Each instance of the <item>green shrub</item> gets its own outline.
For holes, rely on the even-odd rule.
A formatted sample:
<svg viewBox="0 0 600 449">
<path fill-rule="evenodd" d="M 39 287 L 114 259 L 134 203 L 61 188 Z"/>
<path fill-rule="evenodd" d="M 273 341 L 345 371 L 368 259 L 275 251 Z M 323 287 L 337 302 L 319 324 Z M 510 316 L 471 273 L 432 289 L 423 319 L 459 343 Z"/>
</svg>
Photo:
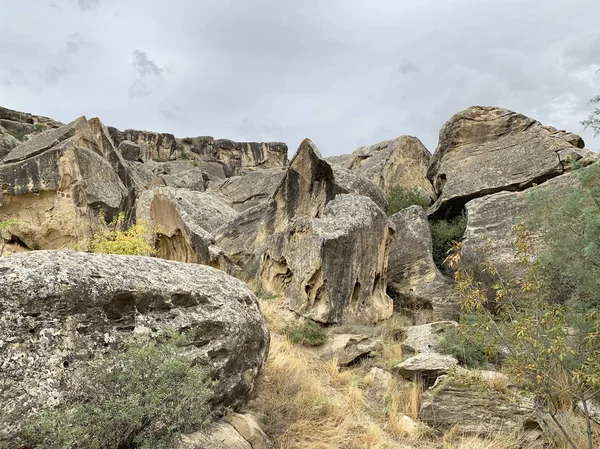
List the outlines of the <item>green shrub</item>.
<svg viewBox="0 0 600 449">
<path fill-rule="evenodd" d="M 210 415 L 208 403 L 211 393 L 207 377 L 203 371 L 183 349 L 188 343 L 182 335 L 174 333 L 155 342 L 141 336 L 127 341 L 123 351 L 95 358 L 81 373 L 82 390 L 77 397 L 54 409 L 49 408 L 32 415 L 24 427 L 22 437 L 29 447 L 40 449 L 61 449 L 84 448 L 96 449 L 121 448 L 162 448 L 171 447 L 177 433 L 198 431 L 208 420 Z"/>
<path fill-rule="evenodd" d="M 448 329 L 440 339 L 437 347 L 437 351 L 443 354 L 448 354 L 453 356 L 463 365 L 469 368 L 474 369 L 480 368 L 489 363 L 488 355 L 489 351 L 482 339 L 477 336 L 475 328 L 467 326 L 460 326 L 462 327 Z"/>
<path fill-rule="evenodd" d="M 436 265 L 445 271 L 445 266 L 444 261 L 448 255 L 448 251 L 452 249 L 456 242 L 460 240 L 465 231 L 467 223 L 466 215 L 462 214 L 450 219 L 439 219 L 430 221 L 430 227 L 432 239 L 433 253 L 433 258 Z"/>
<path fill-rule="evenodd" d="M 327 331 L 314 321 L 312 320 L 306 320 L 299 324 L 289 323 L 282 329 L 282 333 L 293 343 L 314 346 L 318 346 L 324 343 L 327 338 Z"/>
<path fill-rule="evenodd" d="M 189 137 L 186 137 L 182 139 L 182 141 L 184 144 L 191 145 L 193 144 L 193 138 Z"/>
<path fill-rule="evenodd" d="M 149 256 L 155 254 L 154 242 L 155 232 L 147 221 L 141 221 L 129 227 L 125 227 L 124 218 L 124 214 L 121 213 L 111 221 L 107 223 L 103 215 L 99 214 L 99 221 L 97 226 L 92 231 L 92 236 L 86 244 L 84 249 L 89 252 L 106 254 L 137 255 Z"/>
<path fill-rule="evenodd" d="M 3 255 L 6 245 L 12 237 L 9 231 L 8 231 L 10 227 L 18 223 L 23 222 L 23 220 L 14 219 L 10 219 L 5 221 L 0 221 L 0 257 Z"/>
<path fill-rule="evenodd" d="M 391 215 L 401 210 L 414 205 L 418 205 L 426 209 L 431 205 L 431 200 L 427 195 L 422 194 L 417 188 L 409 189 L 400 185 L 397 185 L 391 189 L 388 195 L 388 207 L 387 214 Z"/>
</svg>

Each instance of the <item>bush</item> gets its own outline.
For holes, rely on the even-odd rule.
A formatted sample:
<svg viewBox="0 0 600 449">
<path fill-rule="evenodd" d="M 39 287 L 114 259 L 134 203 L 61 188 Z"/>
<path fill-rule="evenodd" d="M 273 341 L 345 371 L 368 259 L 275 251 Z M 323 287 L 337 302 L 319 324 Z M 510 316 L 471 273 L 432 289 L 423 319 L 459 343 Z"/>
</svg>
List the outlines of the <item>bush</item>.
<svg viewBox="0 0 600 449">
<path fill-rule="evenodd" d="M 154 241 L 155 232 L 147 222 L 141 221 L 125 229 L 124 218 L 124 214 L 121 213 L 108 224 L 102 214 L 99 215 L 99 222 L 95 229 L 92 229 L 92 236 L 87 243 L 86 251 L 95 253 L 129 255 L 137 255 L 150 256 L 155 254 Z"/>
<path fill-rule="evenodd" d="M 0 221 L 0 258 L 4 252 L 6 245 L 9 241 L 11 239 L 11 235 L 8 230 L 10 227 L 22 221 L 20 220 L 11 219 L 4 221 Z"/>
<path fill-rule="evenodd" d="M 194 362 L 192 357 L 185 352 L 184 347 L 188 343 L 182 335 L 174 333 L 157 341 L 151 341 L 147 338 L 139 337 L 128 340 L 123 351 L 98 357 L 81 371 L 81 390 L 76 397 L 56 409 L 45 409 L 31 416 L 23 430 L 23 438 L 28 445 L 37 449 L 58 449 L 85 448 L 95 449 L 114 448 L 146 448 L 171 447 L 177 433 L 198 431 L 208 420 L 210 415 L 208 403 L 211 393 L 206 375 Z"/>
<path fill-rule="evenodd" d="M 451 328 L 446 331 L 444 336 L 440 338 L 437 348 L 438 353 L 453 355 L 462 365 L 472 369 L 481 368 L 489 363 L 489 349 L 484 342 L 485 340 L 476 334 L 475 329 L 467 325 L 456 328 Z"/>
<path fill-rule="evenodd" d="M 426 209 L 430 206 L 431 200 L 429 197 L 423 194 L 416 188 L 409 189 L 400 185 L 397 185 L 391 189 L 388 195 L 388 207 L 387 214 L 391 215 L 401 210 L 414 205 L 418 205 Z"/>
<path fill-rule="evenodd" d="M 191 145 L 193 144 L 193 138 L 189 137 L 185 137 L 187 138 L 183 138 L 182 141 L 184 144 Z"/>
<path fill-rule="evenodd" d="M 450 250 L 454 247 L 456 242 L 460 240 L 465 231 L 467 223 L 467 218 L 463 213 L 453 218 L 447 220 L 443 219 L 431 220 L 430 227 L 432 239 L 433 253 L 433 258 L 436 265 L 444 271 L 445 264 L 444 262 Z"/>
<path fill-rule="evenodd" d="M 318 346 L 324 343 L 327 338 L 327 331 L 320 326 L 314 320 L 306 320 L 299 324 L 289 323 L 282 329 L 282 333 L 292 342 L 298 344 L 302 344 L 312 346 Z"/>
</svg>

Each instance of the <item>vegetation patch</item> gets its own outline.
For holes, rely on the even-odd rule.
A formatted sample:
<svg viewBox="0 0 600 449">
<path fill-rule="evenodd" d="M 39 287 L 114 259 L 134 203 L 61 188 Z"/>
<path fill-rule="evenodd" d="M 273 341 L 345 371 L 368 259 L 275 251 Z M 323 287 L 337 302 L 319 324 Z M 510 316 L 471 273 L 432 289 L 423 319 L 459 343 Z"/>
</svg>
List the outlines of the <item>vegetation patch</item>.
<svg viewBox="0 0 600 449">
<path fill-rule="evenodd" d="M 289 323 L 282 329 L 282 333 L 293 343 L 311 346 L 318 346 L 323 344 L 327 339 L 328 334 L 326 330 L 313 320 L 308 319 L 300 323 Z"/>
<path fill-rule="evenodd" d="M 98 224 L 95 226 L 91 226 L 91 236 L 88 241 L 82 245 L 84 250 L 94 253 L 150 256 L 155 254 L 154 240 L 156 232 L 147 221 L 140 221 L 136 224 L 127 227 L 125 224 L 125 218 L 122 212 L 110 222 L 106 221 L 103 214 L 99 214 Z"/>
<path fill-rule="evenodd" d="M 145 448 L 172 447 L 178 433 L 196 431 L 209 421 L 210 413 L 208 402 L 211 396 L 210 384 L 203 370 L 195 364 L 193 358 L 184 350 L 188 340 L 180 334 L 174 333 L 155 341 L 143 336 L 127 340 L 122 351 L 97 357 L 80 372 L 81 385 L 76 396 L 57 408 L 48 408 L 31 416 L 24 427 L 22 437 L 29 446 L 37 449 L 108 448 Z"/>
<path fill-rule="evenodd" d="M 430 221 L 430 227 L 432 240 L 433 254 L 433 258 L 436 266 L 446 273 L 448 273 L 448 268 L 445 261 L 449 253 L 456 245 L 460 240 L 466 229 L 467 223 L 466 215 L 461 214 L 452 218 L 446 219 L 435 219 Z"/>
<path fill-rule="evenodd" d="M 391 189 L 387 197 L 388 205 L 387 214 L 392 215 L 397 212 L 414 205 L 418 205 L 426 209 L 431 205 L 431 199 L 416 188 L 411 189 L 398 185 Z"/>
</svg>

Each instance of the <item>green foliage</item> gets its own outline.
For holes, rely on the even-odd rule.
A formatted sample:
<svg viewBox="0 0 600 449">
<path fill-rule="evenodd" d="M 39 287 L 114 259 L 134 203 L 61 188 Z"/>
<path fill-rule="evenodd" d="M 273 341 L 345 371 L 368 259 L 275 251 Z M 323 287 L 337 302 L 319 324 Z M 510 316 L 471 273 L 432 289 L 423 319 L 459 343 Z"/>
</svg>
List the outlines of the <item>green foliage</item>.
<svg viewBox="0 0 600 449">
<path fill-rule="evenodd" d="M 595 164 L 576 172 L 580 184 L 574 189 L 562 192 L 552 191 L 542 191 L 528 197 L 532 212 L 523 223 L 541 237 L 544 248 L 537 258 L 545 281 L 548 285 L 546 293 L 550 302 L 566 304 L 581 311 L 600 306 L 600 165 Z"/>
<path fill-rule="evenodd" d="M 123 351 L 95 358 L 81 373 L 82 390 L 78 395 L 56 409 L 45 409 L 31 417 L 24 427 L 22 436 L 29 446 L 38 449 L 63 449 L 86 448 L 94 449 L 163 448 L 172 447 L 177 433 L 198 431 L 208 420 L 210 415 L 208 402 L 212 393 L 206 375 L 185 350 L 185 346 L 189 344 L 183 335 L 174 333 L 156 342 L 142 336 L 127 341 Z"/>
<path fill-rule="evenodd" d="M 443 337 L 441 337 L 437 347 L 437 351 L 443 354 L 448 354 L 454 356 L 460 363 L 468 368 L 477 369 L 489 364 L 490 354 L 495 353 L 494 349 L 487 346 L 485 336 L 480 335 L 479 329 L 473 325 L 473 318 L 468 316 L 464 316 L 462 325 L 458 328 L 451 328 L 446 331 Z"/>
<path fill-rule="evenodd" d="M 449 252 L 461 238 L 465 231 L 467 223 L 467 217 L 463 214 L 450 219 L 435 219 L 429 222 L 432 238 L 433 254 L 433 258 L 436 265 L 444 271 L 446 271 L 444 262 L 447 257 Z"/>
<path fill-rule="evenodd" d="M 282 332 L 292 343 L 314 346 L 318 346 L 324 343 L 327 338 L 327 331 L 314 321 L 309 319 L 299 324 L 291 323 L 286 324 L 282 330 Z"/>
<path fill-rule="evenodd" d="M 189 137 L 186 137 L 182 139 L 182 141 L 184 144 L 191 145 L 193 144 L 193 138 Z"/>
<path fill-rule="evenodd" d="M 40 133 L 45 131 L 48 129 L 47 125 L 40 123 L 36 123 L 34 126 L 36 132 Z"/>
<path fill-rule="evenodd" d="M 596 95 L 589 101 L 589 105 L 593 107 L 593 109 L 588 118 L 581 122 L 585 129 L 590 128 L 594 131 L 594 136 L 600 135 L 600 95 Z"/>
<path fill-rule="evenodd" d="M 0 221 L 0 257 L 3 255 L 6 245 L 12 237 L 8 229 L 23 220 L 12 219 L 8 219 L 10 220 Z"/>
<path fill-rule="evenodd" d="M 9 134 L 18 140 L 18 141 L 23 142 L 23 141 L 25 137 L 28 133 L 29 132 L 27 128 L 14 128 L 10 129 L 5 129 L 5 132 Z"/>
<path fill-rule="evenodd" d="M 415 188 L 409 189 L 400 185 L 397 185 L 391 189 L 388 195 L 388 207 L 387 214 L 391 215 L 401 210 L 414 205 L 420 206 L 426 209 L 431 205 L 431 199 Z"/>
<path fill-rule="evenodd" d="M 126 228 L 124 222 L 124 214 L 121 213 L 111 221 L 107 223 L 103 215 L 99 214 L 99 222 L 95 229 L 92 230 L 92 236 L 87 243 L 86 251 L 95 253 L 129 255 L 138 255 L 149 256 L 155 254 L 154 241 L 155 232 L 147 222 L 143 221 Z"/>
</svg>

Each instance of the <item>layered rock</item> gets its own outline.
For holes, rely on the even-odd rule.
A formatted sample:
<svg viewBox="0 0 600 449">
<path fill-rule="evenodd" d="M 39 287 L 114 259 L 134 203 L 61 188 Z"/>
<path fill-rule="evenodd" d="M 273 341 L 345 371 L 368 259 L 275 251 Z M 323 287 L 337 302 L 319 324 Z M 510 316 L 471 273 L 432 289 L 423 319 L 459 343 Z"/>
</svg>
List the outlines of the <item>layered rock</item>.
<svg viewBox="0 0 600 449">
<path fill-rule="evenodd" d="M 387 194 L 394 187 L 398 185 L 410 189 L 418 189 L 424 194 L 428 195 L 432 194 L 432 188 L 426 177 L 427 169 L 431 155 L 418 138 L 404 135 L 391 140 L 387 140 L 373 145 L 361 147 L 356 150 L 350 155 L 335 156 L 327 159 L 331 164 L 348 169 L 369 180 Z"/>
<path fill-rule="evenodd" d="M 402 348 L 403 354 L 434 353 L 440 341 L 449 330 L 457 328 L 458 323 L 454 321 L 442 321 L 422 325 L 405 327 L 401 330 L 400 335 L 402 342 Z"/>
<path fill-rule="evenodd" d="M 468 372 L 464 370 L 457 370 L 424 394 L 419 416 L 422 421 L 435 429 L 445 431 L 455 429 L 462 434 L 496 438 L 501 435 L 508 436 L 519 436 L 525 447 L 544 447 L 542 436 L 548 429 L 548 424 L 540 414 L 536 413 L 534 401 L 510 386 L 502 374 L 490 372 Z"/>
<path fill-rule="evenodd" d="M 459 363 L 454 357 L 447 355 L 443 355 L 432 352 L 430 353 L 422 353 L 411 357 L 403 361 L 392 370 L 394 372 L 411 381 L 421 381 L 425 387 L 429 387 L 433 385 L 439 377 L 446 374 Z"/>
<path fill-rule="evenodd" d="M 398 212 L 390 217 L 396 228 L 395 240 L 391 243 L 388 266 L 387 285 L 389 294 L 394 298 L 397 307 L 410 310 L 432 309 L 434 320 L 455 319 L 459 311 L 457 300 L 454 295 L 450 281 L 442 275 L 434 263 L 431 234 L 426 212 L 419 206 L 412 206 Z"/>
<path fill-rule="evenodd" d="M 145 257 L 108 255 L 55 251 L 38 251 L 0 258 L 0 332 L 1 338 L 0 365 L 4 374 L 0 377 L 0 391 L 5 421 L 0 427 L 6 436 L 32 409 L 61 401 L 72 387 L 73 374 L 97 354 L 118 348 L 123 339 L 133 332 L 154 335 L 174 329 L 191 336 L 194 343 L 189 348 L 190 353 L 215 381 L 212 402 L 214 406 L 235 408 L 242 403 L 252 391 L 268 352 L 269 335 L 255 296 L 243 283 L 221 271 L 197 264 L 186 264 Z"/>
<path fill-rule="evenodd" d="M 302 315 L 324 323 L 338 323 L 343 321 L 374 322 L 392 316 L 392 301 L 385 292 L 385 280 L 389 245 L 394 232 L 384 212 L 368 198 L 354 195 L 340 195 L 328 204 L 318 218 L 307 218 L 297 219 L 284 230 L 273 235 L 269 239 L 263 261 L 261 276 L 263 285 L 267 290 L 284 293 L 291 309 Z"/>
<path fill-rule="evenodd" d="M 217 245 L 213 234 L 218 228 L 231 221 L 237 216 L 237 212 L 233 209 L 219 197 L 209 193 L 192 191 L 187 189 L 176 189 L 168 187 L 159 187 L 144 192 L 138 199 L 137 214 L 138 220 L 149 220 L 158 235 L 156 243 L 157 256 L 163 259 L 210 265 L 228 271 L 233 269 L 231 262 Z"/>
<path fill-rule="evenodd" d="M 430 213 L 443 209 L 460 207 L 469 200 L 500 191 L 523 189 L 564 173 L 572 164 L 573 159 L 582 159 L 582 163 L 591 163 L 595 157 L 593 153 L 583 149 L 585 142 L 577 135 L 543 126 L 535 120 L 520 114 L 502 108 L 474 106 L 456 114 L 446 122 L 440 131 L 438 145 L 427 171 L 427 177 L 431 182 L 438 197 Z"/>
<path fill-rule="evenodd" d="M 325 361 L 335 361 L 338 366 L 349 366 L 358 362 L 362 359 L 370 357 L 383 348 L 381 341 L 363 334 L 335 334 L 329 336 L 328 340 L 322 345 L 311 349 L 311 351 L 318 360 Z"/>
<path fill-rule="evenodd" d="M 127 210 L 130 193 L 109 161 L 103 157 L 102 147 L 97 140 L 92 128 L 85 118 L 81 117 L 70 124 L 44 132 L 19 145 L 4 158 L 4 164 L 0 165 L 0 184 L 2 188 L 0 200 L 0 220 L 15 218 L 21 220 L 10 229 L 12 234 L 30 248 L 54 248 L 73 247 L 86 230 L 91 219 L 101 210 L 109 219 L 120 211 Z"/>
</svg>

